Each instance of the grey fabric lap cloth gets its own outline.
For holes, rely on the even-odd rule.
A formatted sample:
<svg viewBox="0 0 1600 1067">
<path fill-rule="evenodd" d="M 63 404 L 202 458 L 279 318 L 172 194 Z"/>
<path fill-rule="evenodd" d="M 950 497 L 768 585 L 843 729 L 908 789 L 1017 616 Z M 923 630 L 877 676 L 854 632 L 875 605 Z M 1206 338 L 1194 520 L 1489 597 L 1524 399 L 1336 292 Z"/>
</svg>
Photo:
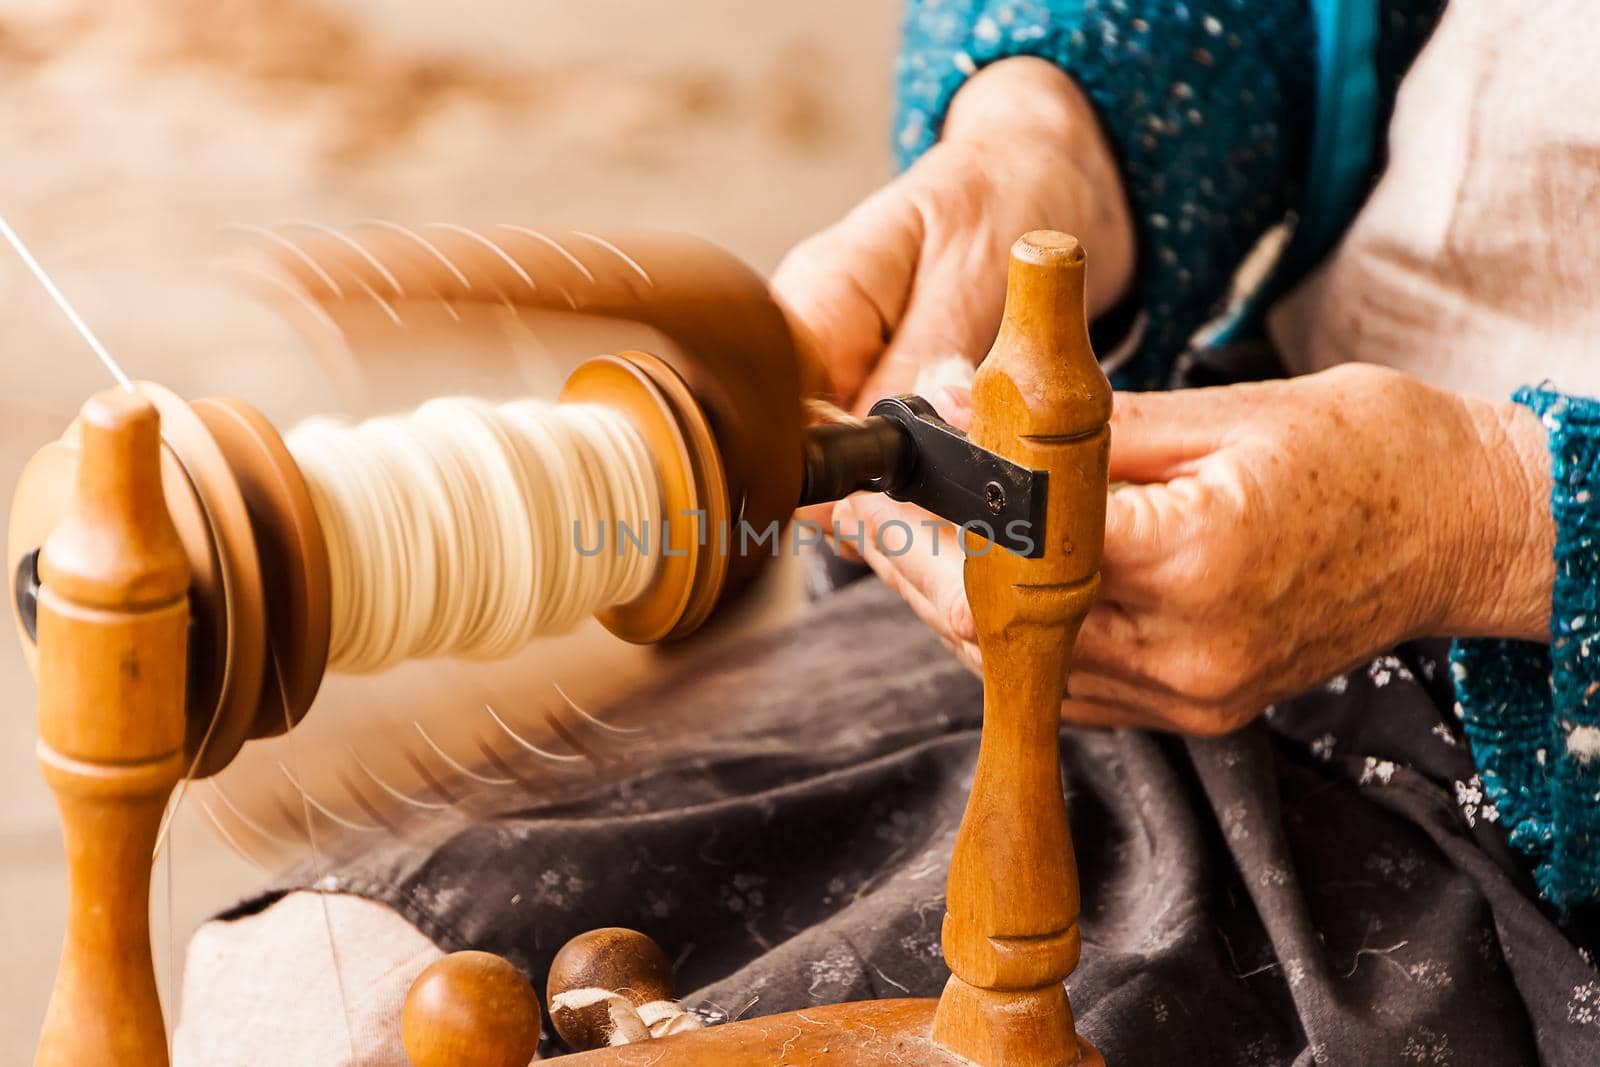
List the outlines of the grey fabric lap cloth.
<svg viewBox="0 0 1600 1067">
<path fill-rule="evenodd" d="M 1068 983 L 1081 1028 L 1114 1064 L 1600 1063 L 1600 984 L 1584 953 L 1538 909 L 1481 796 L 1455 722 L 1443 648 L 1410 647 L 1275 710 L 1254 727 L 1216 742 L 1063 729 L 1060 744 L 1082 883 L 1084 960 Z M 321 883 L 387 903 L 446 951 L 477 947 L 507 956 L 541 988 L 554 952 L 573 934 L 615 924 L 648 931 L 676 961 L 685 1001 L 714 1020 L 858 998 L 938 995 L 948 973 L 938 951 L 944 881 L 978 746 L 981 690 L 884 586 L 869 580 L 822 599 L 798 625 L 721 651 L 635 700 L 632 713 L 669 735 L 687 721 L 702 723 L 699 734 L 612 778 L 568 781 L 562 800 L 518 800 L 425 846 L 395 841 L 341 864 Z M 235 909 L 234 916 L 260 911 L 277 892 Z"/>
</svg>

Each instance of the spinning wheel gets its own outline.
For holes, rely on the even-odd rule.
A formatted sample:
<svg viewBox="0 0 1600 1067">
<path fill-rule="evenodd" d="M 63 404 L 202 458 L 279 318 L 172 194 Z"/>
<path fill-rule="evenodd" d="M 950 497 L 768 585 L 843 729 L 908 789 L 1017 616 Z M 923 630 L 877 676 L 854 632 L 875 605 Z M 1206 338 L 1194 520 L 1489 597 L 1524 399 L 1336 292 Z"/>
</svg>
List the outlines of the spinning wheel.
<svg viewBox="0 0 1600 1067">
<path fill-rule="evenodd" d="M 919 502 L 966 526 L 966 580 L 986 669 L 984 743 L 951 868 L 943 943 L 953 975 L 941 999 L 847 1004 L 737 1022 L 579 1054 L 574 1063 L 863 1063 L 1094 1064 L 1100 1057 L 1076 1035 L 1063 983 L 1079 958 L 1077 881 L 1058 772 L 1057 709 L 1074 636 L 1098 589 L 1111 395 L 1086 341 L 1082 251 L 1072 237 L 1036 231 L 1014 246 L 1003 329 L 974 382 L 974 428 L 963 438 L 914 397 L 881 407 L 862 425 L 805 427 L 801 401 L 821 380 L 761 281 L 711 247 L 675 238 L 583 235 L 602 265 L 535 231 L 377 228 L 353 237 L 331 231 L 291 246 L 255 275 L 328 353 L 404 314 L 418 352 L 445 343 L 462 317 L 550 311 L 618 317 L 656 332 L 661 350 L 601 356 L 578 367 L 550 412 L 478 412 L 498 432 L 588 413 L 572 441 L 610 441 L 650 467 L 642 499 L 663 523 L 663 552 L 585 586 L 604 625 L 629 641 L 655 642 L 687 635 L 756 575 L 765 554 L 704 533 L 738 521 L 759 530 L 784 522 L 797 505 L 871 488 Z M 151 963 L 147 908 L 152 852 L 163 808 L 180 777 L 219 772 L 247 741 L 295 727 L 328 671 L 360 668 L 349 634 L 388 620 L 338 546 L 351 537 L 351 508 L 298 432 L 285 437 L 249 405 L 232 397 L 188 403 L 156 385 L 97 394 L 59 442 L 45 446 L 25 471 L 14 503 L 7 562 L 15 581 L 18 625 L 39 679 L 40 764 L 61 808 L 71 880 L 68 934 L 37 1064 L 165 1064 L 167 1047 Z M 476 957 L 447 960 L 419 981 L 404 1026 L 418 1066 L 514 1062 L 539 1015 L 504 967 Z M 480 638 L 429 639 L 451 653 L 472 654 Z M 382 398 L 382 369 L 358 364 Z M 434 502 L 458 521 L 462 508 Z"/>
</svg>

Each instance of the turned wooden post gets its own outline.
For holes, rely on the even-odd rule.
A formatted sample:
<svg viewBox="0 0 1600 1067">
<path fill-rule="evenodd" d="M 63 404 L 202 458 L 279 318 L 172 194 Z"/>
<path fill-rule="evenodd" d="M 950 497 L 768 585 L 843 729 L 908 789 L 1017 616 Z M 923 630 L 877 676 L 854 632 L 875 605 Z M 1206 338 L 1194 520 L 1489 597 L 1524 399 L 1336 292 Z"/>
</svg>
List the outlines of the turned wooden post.
<svg viewBox="0 0 1600 1067">
<path fill-rule="evenodd" d="M 168 1064 L 165 1028 L 152 964 L 148 905 L 154 843 L 164 806 L 183 769 L 188 562 L 164 502 L 161 482 L 159 419 L 153 406 L 132 392 L 117 390 L 95 395 L 81 411 L 81 458 L 68 514 L 42 546 L 38 608 L 39 762 L 60 808 L 69 874 L 68 923 L 62 957 L 35 1062 L 37 1067 L 83 1067 L 104 1064 L 150 1067 Z"/>
<path fill-rule="evenodd" d="M 1059 770 L 1059 710 L 1073 642 L 1098 590 L 1108 471 L 1111 389 L 1088 344 L 1084 300 L 1085 255 L 1074 237 L 1036 230 L 1013 246 L 1003 326 L 974 381 L 972 440 L 1049 478 L 1044 556 L 1031 560 L 994 546 L 969 532 L 965 584 L 975 617 L 984 671 L 984 724 L 973 788 L 955 846 L 943 930 L 944 955 L 953 973 L 936 1010 L 934 1039 L 982 1067 L 1047 1067 L 1102 1063 L 1096 1051 L 1078 1039 L 1063 982 L 1080 958 L 1079 889 Z"/>
</svg>

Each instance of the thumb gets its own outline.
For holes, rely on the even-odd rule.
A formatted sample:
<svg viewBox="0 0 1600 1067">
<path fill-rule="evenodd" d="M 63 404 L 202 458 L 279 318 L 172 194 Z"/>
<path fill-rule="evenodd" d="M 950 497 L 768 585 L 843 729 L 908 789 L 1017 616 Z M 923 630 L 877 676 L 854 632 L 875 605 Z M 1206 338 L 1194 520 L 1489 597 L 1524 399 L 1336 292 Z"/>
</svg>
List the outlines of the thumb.
<svg viewBox="0 0 1600 1067">
<path fill-rule="evenodd" d="M 920 216 L 893 184 L 864 201 L 838 223 L 797 245 L 784 259 L 771 279 L 771 288 L 822 363 L 835 398 L 846 403 L 854 400 L 901 318 L 914 277 L 922 238 Z"/>
<path fill-rule="evenodd" d="M 988 351 L 999 328 L 1004 302 L 1005 269 L 1003 260 L 993 263 L 985 262 L 986 257 L 952 249 L 926 249 L 903 316 L 879 362 L 862 387 L 858 408 L 863 409 L 882 397 L 913 391 L 918 377 L 924 368 L 959 359 L 974 367 Z"/>
<path fill-rule="evenodd" d="M 944 385 L 933 390 L 926 398 L 942 418 L 953 427 L 964 432 L 970 430 L 973 412 L 971 393 L 970 388 L 956 385 Z"/>
</svg>

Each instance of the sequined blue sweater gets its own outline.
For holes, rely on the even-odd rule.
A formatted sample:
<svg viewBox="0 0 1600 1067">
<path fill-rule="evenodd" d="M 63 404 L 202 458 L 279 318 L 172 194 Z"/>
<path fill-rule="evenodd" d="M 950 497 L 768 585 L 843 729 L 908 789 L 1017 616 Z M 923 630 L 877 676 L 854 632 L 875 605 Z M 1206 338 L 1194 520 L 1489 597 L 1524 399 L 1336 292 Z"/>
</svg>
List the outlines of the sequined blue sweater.
<svg viewBox="0 0 1600 1067">
<path fill-rule="evenodd" d="M 1381 164 L 1383 134 L 1396 87 L 1441 12 L 1440 0 L 909 0 L 897 77 L 895 150 L 906 166 L 936 140 L 948 103 L 969 75 L 986 64 L 1021 54 L 1046 58 L 1069 73 L 1092 101 L 1118 161 L 1136 225 L 1139 267 L 1132 300 L 1136 342 L 1112 379 L 1123 389 L 1166 386 L 1200 328 L 1226 319 L 1225 297 L 1235 269 L 1267 229 L 1287 219 L 1299 220 L 1289 251 L 1256 298 L 1260 306 L 1316 261 L 1348 221 Z M 1528 859 L 1542 896 L 1561 912 L 1600 901 L 1600 657 L 1591 655 L 1600 627 L 1600 496 L 1600 402 L 1527 387 L 1514 397 L 1540 414 L 1548 431 L 1554 474 L 1552 505 L 1558 536 L 1550 644 L 1478 640 L 1456 642 L 1452 658 L 1461 715 L 1488 798 L 1514 844 Z M 1251 315 L 1250 303 L 1231 312 L 1235 324 Z"/>
</svg>

